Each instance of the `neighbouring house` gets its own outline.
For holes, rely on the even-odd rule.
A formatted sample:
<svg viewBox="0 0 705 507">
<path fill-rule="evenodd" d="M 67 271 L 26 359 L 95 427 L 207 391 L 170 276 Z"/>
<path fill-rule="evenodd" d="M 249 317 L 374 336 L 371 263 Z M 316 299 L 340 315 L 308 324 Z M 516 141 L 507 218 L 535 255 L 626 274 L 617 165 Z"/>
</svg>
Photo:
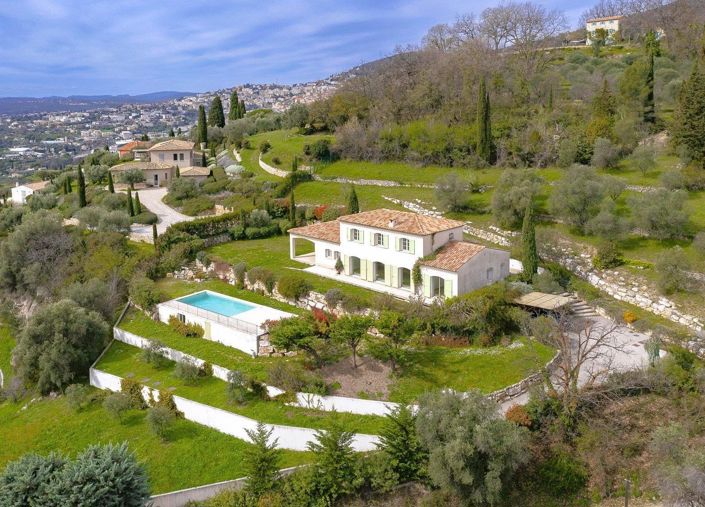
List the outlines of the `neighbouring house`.
<svg viewBox="0 0 705 507">
<path fill-rule="evenodd" d="M 142 149 L 133 148 L 136 160 L 113 166 L 110 170 L 115 180 L 120 181 L 123 173 L 130 170 L 137 169 L 143 172 L 146 184 L 150 186 L 167 186 L 171 180 L 176 177 L 176 167 L 187 169 L 193 167 L 193 154 L 194 142 L 177 139 L 171 139 L 156 144 L 148 149 Z M 148 153 L 149 159 L 145 160 L 141 153 Z"/>
<path fill-rule="evenodd" d="M 586 31 L 587 35 L 586 40 L 586 45 L 591 45 L 595 32 L 599 29 L 604 29 L 607 33 L 607 43 L 613 43 L 615 34 L 620 31 L 622 22 L 625 16 L 618 15 L 616 16 L 612 16 L 589 19 L 586 22 Z"/>
<path fill-rule="evenodd" d="M 463 222 L 390 209 L 378 209 L 340 217 L 334 221 L 317 223 L 289 230 L 291 259 L 312 265 L 307 269 L 323 276 L 336 277 L 345 282 L 365 286 L 401 297 L 407 297 L 418 293 L 428 299 L 436 297 L 451 297 L 463 294 L 503 279 L 509 275 L 510 256 L 508 252 L 465 241 L 463 237 Z M 302 255 L 295 255 L 301 241 L 313 243 L 313 252 Z M 418 263 L 421 278 L 421 287 L 415 286 L 413 272 Z M 336 275 L 335 267 L 338 259 L 342 262 L 342 273 Z"/>
<path fill-rule="evenodd" d="M 180 168 L 180 177 L 185 178 L 191 179 L 199 183 L 205 180 L 209 177 L 211 173 L 211 169 L 205 167 L 195 166 Z"/>
<path fill-rule="evenodd" d="M 127 143 L 120 146 L 117 151 L 120 159 L 126 158 L 131 156 L 135 159 L 137 159 L 137 151 L 145 152 L 148 147 L 149 147 L 149 143 L 144 141 L 131 141 Z"/>
<path fill-rule="evenodd" d="M 40 181 L 20 185 L 17 181 L 16 186 L 11 189 L 11 200 L 13 204 L 24 204 L 27 202 L 27 198 L 31 196 L 34 192 L 42 190 L 47 187 L 50 183 L 49 181 Z"/>
<path fill-rule="evenodd" d="M 168 163 L 180 167 L 189 167 L 193 165 L 194 142 L 178 139 L 169 139 L 169 140 L 158 143 L 151 147 L 147 150 L 149 154 L 151 162 Z"/>
</svg>

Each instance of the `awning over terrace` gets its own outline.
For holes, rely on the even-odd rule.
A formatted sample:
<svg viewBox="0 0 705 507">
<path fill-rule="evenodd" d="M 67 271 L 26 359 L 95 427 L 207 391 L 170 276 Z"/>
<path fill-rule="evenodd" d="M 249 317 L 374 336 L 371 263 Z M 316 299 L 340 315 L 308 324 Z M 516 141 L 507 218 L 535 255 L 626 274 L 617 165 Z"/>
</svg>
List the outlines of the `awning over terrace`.
<svg viewBox="0 0 705 507">
<path fill-rule="evenodd" d="M 573 304 L 574 300 L 568 297 L 545 293 L 539 292 L 530 292 L 515 299 L 514 302 L 519 305 L 538 309 L 546 311 L 558 311 L 563 309 L 567 309 Z"/>
</svg>

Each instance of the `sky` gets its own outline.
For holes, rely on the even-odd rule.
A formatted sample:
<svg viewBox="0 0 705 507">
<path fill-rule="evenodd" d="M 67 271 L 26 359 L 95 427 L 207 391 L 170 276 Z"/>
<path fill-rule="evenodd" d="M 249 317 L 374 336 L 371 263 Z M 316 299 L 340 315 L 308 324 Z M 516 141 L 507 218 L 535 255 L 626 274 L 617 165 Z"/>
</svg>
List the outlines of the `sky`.
<svg viewBox="0 0 705 507">
<path fill-rule="evenodd" d="M 211 1 L 189 0 L 0 0 L 0 96 L 48 96 L 117 94 L 135 94 L 162 91 L 198 92 L 224 88 L 246 83 L 273 83 L 288 84 L 315 80 L 391 54 L 397 47 L 417 44 L 431 25 L 452 21 L 460 14 L 482 11 L 500 0 L 229 0 Z M 563 9 L 573 26 L 587 3 L 576 0 L 535 0 L 547 7 Z"/>
</svg>

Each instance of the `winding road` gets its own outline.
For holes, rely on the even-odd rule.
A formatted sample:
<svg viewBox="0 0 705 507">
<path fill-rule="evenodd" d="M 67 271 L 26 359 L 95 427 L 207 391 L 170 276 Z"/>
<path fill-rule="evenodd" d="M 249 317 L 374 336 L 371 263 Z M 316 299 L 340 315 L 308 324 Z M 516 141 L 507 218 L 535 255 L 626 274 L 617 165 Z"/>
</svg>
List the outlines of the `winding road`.
<svg viewBox="0 0 705 507">
<path fill-rule="evenodd" d="M 164 233 L 169 226 L 176 223 L 193 220 L 194 217 L 184 215 L 162 201 L 163 197 L 167 194 L 167 188 L 161 187 L 162 188 L 146 189 L 139 190 L 140 203 L 158 216 L 157 230 L 158 234 Z M 134 240 L 152 242 L 152 225 L 132 224 L 130 237 Z"/>
</svg>

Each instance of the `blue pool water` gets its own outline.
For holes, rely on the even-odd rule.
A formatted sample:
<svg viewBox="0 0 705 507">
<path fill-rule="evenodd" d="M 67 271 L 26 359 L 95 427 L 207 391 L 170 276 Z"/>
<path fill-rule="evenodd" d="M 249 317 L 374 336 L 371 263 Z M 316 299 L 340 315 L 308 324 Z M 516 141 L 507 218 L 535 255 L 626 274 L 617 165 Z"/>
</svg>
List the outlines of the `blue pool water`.
<svg viewBox="0 0 705 507">
<path fill-rule="evenodd" d="M 206 292 L 202 292 L 178 299 L 179 302 L 220 314 L 224 316 L 231 317 L 252 309 L 255 307 L 241 301 L 221 296 L 215 293 Z"/>
</svg>

